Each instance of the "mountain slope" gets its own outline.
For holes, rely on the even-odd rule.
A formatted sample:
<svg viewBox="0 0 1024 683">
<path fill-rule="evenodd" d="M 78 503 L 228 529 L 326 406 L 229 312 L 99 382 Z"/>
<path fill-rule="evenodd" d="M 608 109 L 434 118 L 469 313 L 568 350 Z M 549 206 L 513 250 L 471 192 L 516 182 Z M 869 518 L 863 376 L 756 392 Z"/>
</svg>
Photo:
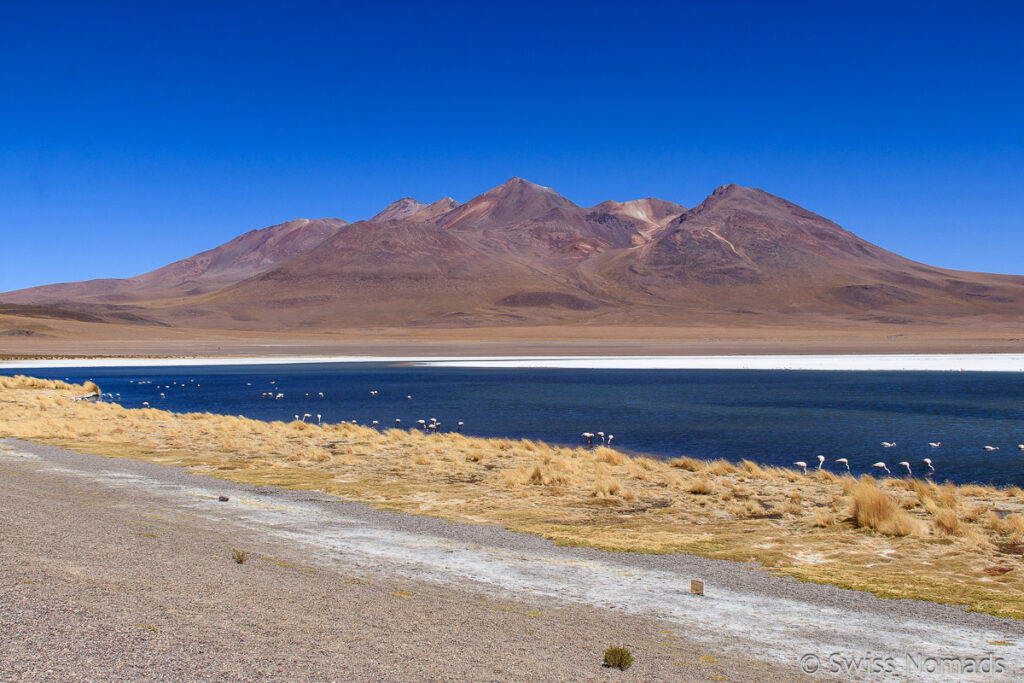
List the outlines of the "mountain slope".
<svg viewBox="0 0 1024 683">
<path fill-rule="evenodd" d="M 314 249 L 278 267 L 205 297 L 202 305 L 238 319 L 248 316 L 254 300 L 263 307 L 275 309 L 279 323 L 292 326 L 373 319 L 376 324 L 498 322 L 515 322 L 521 318 L 515 312 L 501 311 L 500 300 L 517 293 L 525 285 L 575 305 L 590 306 L 573 287 L 526 260 L 500 258 L 477 245 L 464 234 L 431 224 L 408 221 L 369 221 L 355 223 Z"/>
<path fill-rule="evenodd" d="M 603 267 L 602 275 L 617 288 L 650 293 L 651 298 L 711 308 L 739 307 L 746 311 L 861 315 L 866 311 L 893 311 L 927 317 L 1013 311 L 1005 305 L 1024 300 L 1024 278 L 948 271 L 917 263 L 875 246 L 822 217 L 765 191 L 729 185 L 716 189 L 703 203 L 671 221 L 649 243 L 619 255 Z"/>
<path fill-rule="evenodd" d="M 4 294 L 3 302 L 25 304 L 45 304 L 75 302 L 96 302 L 108 303 L 194 295 L 214 290 L 271 269 L 317 246 L 347 225 L 345 221 L 331 218 L 318 220 L 300 219 L 248 232 L 219 246 L 144 274 L 126 279 L 105 279 L 43 286 Z"/>
<path fill-rule="evenodd" d="M 460 206 L 460 203 L 450 197 L 445 197 L 429 205 L 423 207 L 413 214 L 409 216 L 410 220 L 418 222 L 432 222 L 454 209 Z"/>
</svg>

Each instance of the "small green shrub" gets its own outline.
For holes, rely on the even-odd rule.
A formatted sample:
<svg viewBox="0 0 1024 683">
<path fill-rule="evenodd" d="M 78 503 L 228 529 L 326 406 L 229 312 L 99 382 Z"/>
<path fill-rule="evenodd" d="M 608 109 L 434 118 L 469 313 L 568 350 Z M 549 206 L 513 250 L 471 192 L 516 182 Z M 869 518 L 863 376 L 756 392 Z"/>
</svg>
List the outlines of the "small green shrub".
<svg viewBox="0 0 1024 683">
<path fill-rule="evenodd" d="M 629 649 L 622 647 L 614 646 L 608 648 L 604 654 L 604 666 L 617 668 L 624 670 L 630 667 L 633 662 L 633 657 Z"/>
<path fill-rule="evenodd" d="M 232 556 L 235 562 L 239 564 L 244 564 L 248 558 L 249 552 L 237 549 L 233 549 Z"/>
</svg>

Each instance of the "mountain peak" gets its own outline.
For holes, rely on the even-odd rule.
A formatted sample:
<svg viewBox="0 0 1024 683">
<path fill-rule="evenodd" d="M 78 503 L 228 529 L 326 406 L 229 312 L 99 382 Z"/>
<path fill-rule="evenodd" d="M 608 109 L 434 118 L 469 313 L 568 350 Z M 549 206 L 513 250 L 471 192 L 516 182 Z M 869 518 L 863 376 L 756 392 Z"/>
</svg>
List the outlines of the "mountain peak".
<svg viewBox="0 0 1024 683">
<path fill-rule="evenodd" d="M 497 227 L 525 221 L 542 216 L 554 210 L 577 212 L 579 207 L 550 188 L 538 185 L 518 177 L 513 177 L 504 183 L 474 198 L 465 204 L 452 211 L 445 217 L 443 224 L 448 227 Z"/>
<path fill-rule="evenodd" d="M 383 210 L 370 219 L 371 222 L 380 222 L 394 220 L 402 220 L 410 216 L 424 208 L 425 204 L 411 197 L 404 197 L 391 203 Z"/>
<path fill-rule="evenodd" d="M 712 192 L 712 195 L 718 195 L 718 196 L 727 194 L 746 189 L 748 189 L 734 183 L 728 183 L 730 184 L 725 184 L 718 187 Z"/>
<path fill-rule="evenodd" d="M 734 183 L 719 186 L 708 197 L 725 198 L 750 197 L 770 197 L 775 198 L 775 196 L 760 189 L 742 186 Z"/>
<path fill-rule="evenodd" d="M 826 219 L 789 201 L 759 189 L 730 184 L 715 189 L 700 205 L 678 217 L 659 235 L 640 259 L 648 265 L 676 267 L 690 282 L 731 283 L 750 283 L 791 278 L 796 271 L 803 274 L 816 273 L 819 278 L 830 277 L 839 268 L 857 269 L 868 259 L 873 260 L 876 268 L 904 268 L 904 264 L 889 261 L 885 253 Z"/>
<path fill-rule="evenodd" d="M 755 213 L 782 214 L 797 214 L 809 216 L 815 215 L 793 203 L 760 189 L 746 187 L 735 184 L 726 184 L 717 188 L 699 205 L 693 209 L 690 213 L 697 215 L 714 211 L 739 211 Z"/>
<path fill-rule="evenodd" d="M 460 206 L 460 203 L 455 200 L 451 197 L 445 197 L 422 208 L 411 215 L 408 219 L 419 222 L 428 222 L 438 218 Z"/>
<path fill-rule="evenodd" d="M 517 176 L 515 176 L 485 193 L 485 195 L 496 192 L 507 192 L 511 191 L 520 192 L 528 192 L 528 191 L 545 193 L 555 195 L 560 197 L 556 191 L 549 187 L 537 184 Z"/>
</svg>

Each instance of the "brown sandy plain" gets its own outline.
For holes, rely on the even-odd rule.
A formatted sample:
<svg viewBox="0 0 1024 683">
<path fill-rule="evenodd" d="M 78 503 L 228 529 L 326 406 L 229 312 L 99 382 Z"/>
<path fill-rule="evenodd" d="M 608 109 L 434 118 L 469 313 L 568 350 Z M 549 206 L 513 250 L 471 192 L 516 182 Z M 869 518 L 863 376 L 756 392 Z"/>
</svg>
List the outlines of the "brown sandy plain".
<svg viewBox="0 0 1024 683">
<path fill-rule="evenodd" d="M 0 357 L 109 357 L 322 356 L 442 356 L 451 357 L 505 355 L 522 356 L 545 355 L 681 355 L 947 353 L 1024 353 L 1024 333 L 1018 324 L 1001 321 L 979 321 L 976 326 L 882 326 L 875 324 L 852 325 L 824 320 L 814 327 L 796 326 L 737 327 L 708 325 L 692 326 L 602 326 L 568 325 L 449 328 L 359 328 L 317 333 L 275 332 L 153 327 L 58 320 L 45 320 L 46 333 L 13 335 L 12 330 L 24 330 L 37 321 L 18 316 L 0 315 Z"/>
</svg>

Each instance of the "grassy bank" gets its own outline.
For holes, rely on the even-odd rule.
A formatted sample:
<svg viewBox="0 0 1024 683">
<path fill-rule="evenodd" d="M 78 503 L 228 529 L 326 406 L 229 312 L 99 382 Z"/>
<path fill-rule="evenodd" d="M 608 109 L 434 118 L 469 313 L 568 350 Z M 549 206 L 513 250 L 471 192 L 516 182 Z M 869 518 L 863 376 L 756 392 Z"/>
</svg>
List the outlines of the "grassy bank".
<svg viewBox="0 0 1024 683">
<path fill-rule="evenodd" d="M 669 462 L 629 456 L 608 448 L 570 449 L 527 440 L 481 439 L 455 434 L 426 435 L 418 431 L 378 430 L 350 424 L 317 426 L 299 422 L 266 422 L 208 414 L 179 415 L 154 409 L 128 410 L 115 404 L 72 401 L 84 388 L 48 380 L 0 377 L 0 434 L 96 454 L 184 466 L 201 473 L 238 482 L 322 491 L 384 508 L 460 521 L 493 523 L 543 536 L 561 544 L 640 552 L 689 552 L 716 558 L 758 562 L 771 571 L 801 579 L 871 591 L 883 597 L 915 598 L 963 604 L 996 615 L 1024 618 L 1024 490 L 935 484 L 920 480 L 859 478 L 823 472 L 804 476 L 793 470 L 717 460 L 680 459 Z"/>
</svg>

